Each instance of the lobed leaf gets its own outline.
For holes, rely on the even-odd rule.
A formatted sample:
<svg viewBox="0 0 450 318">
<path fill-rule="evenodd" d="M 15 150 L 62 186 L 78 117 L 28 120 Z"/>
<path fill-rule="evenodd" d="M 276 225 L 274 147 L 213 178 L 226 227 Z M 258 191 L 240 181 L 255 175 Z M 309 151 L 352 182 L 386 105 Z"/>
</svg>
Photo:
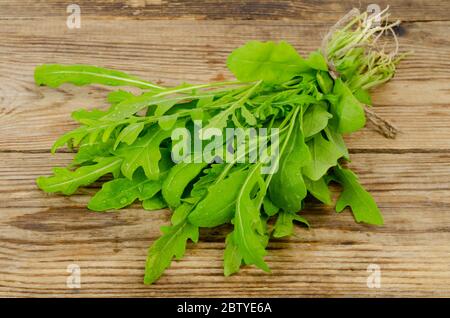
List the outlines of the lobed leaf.
<svg viewBox="0 0 450 318">
<path fill-rule="evenodd" d="M 314 181 L 319 179 L 326 174 L 329 168 L 333 167 L 337 165 L 337 160 L 344 155 L 343 151 L 331 140 L 327 140 L 319 133 L 314 136 L 314 138 L 307 142 L 311 156 L 312 160 L 303 168 L 303 172 L 305 176 Z"/>
<path fill-rule="evenodd" d="M 116 157 L 105 157 L 103 158 L 98 158 L 95 164 L 80 167 L 74 171 L 69 170 L 66 168 L 53 168 L 54 175 L 50 177 L 40 177 L 36 180 L 38 187 L 46 192 L 61 192 L 66 195 L 72 194 L 81 186 L 88 185 L 100 178 L 100 177 L 109 173 L 118 174 L 123 159 Z"/>
<path fill-rule="evenodd" d="M 274 226 L 273 236 L 276 238 L 286 237 L 292 235 L 294 231 L 294 226 L 293 222 L 296 221 L 300 222 L 304 224 L 309 228 L 310 226 L 307 220 L 303 217 L 295 213 L 283 211 L 278 214 L 277 220 Z"/>
<path fill-rule="evenodd" d="M 233 232 L 231 232 L 226 238 L 224 254 L 223 259 L 224 275 L 229 276 L 233 274 L 238 272 L 242 263 L 243 258 L 239 250 L 239 246 L 235 243 Z"/>
<path fill-rule="evenodd" d="M 383 225 L 383 218 L 372 196 L 360 185 L 357 176 L 350 170 L 337 167 L 334 170 L 339 182 L 343 185 L 343 190 L 336 204 L 336 211 L 341 212 L 347 206 L 351 207 L 356 222 L 363 222 L 368 224 L 379 225 Z"/>
<path fill-rule="evenodd" d="M 152 197 L 144 200 L 143 203 L 143 208 L 146 210 L 152 211 L 156 210 L 160 210 L 168 207 L 166 202 L 164 200 L 160 194 L 157 195 Z"/>
<path fill-rule="evenodd" d="M 183 222 L 176 225 L 168 227 L 161 227 L 163 234 L 158 240 L 157 239 L 149 249 L 146 264 L 144 282 L 146 284 L 151 284 L 156 281 L 170 264 L 173 258 L 181 259 L 185 253 L 186 243 L 189 238 L 195 243 L 198 241 L 199 232 L 197 227 L 186 222 Z"/>
<path fill-rule="evenodd" d="M 188 221 L 192 224 L 201 227 L 215 227 L 229 222 L 234 216 L 236 204 L 236 200 L 240 190 L 247 176 L 248 171 L 244 171 L 240 170 L 232 173 L 226 178 L 208 187 L 208 193 L 195 207 L 188 217 Z"/>
<path fill-rule="evenodd" d="M 164 181 L 162 187 L 162 193 L 163 197 L 170 207 L 174 208 L 178 207 L 181 203 L 181 198 L 187 186 L 207 165 L 207 163 L 178 163 L 170 169 L 167 177 Z"/>
<path fill-rule="evenodd" d="M 234 228 L 234 239 L 246 264 L 253 264 L 267 272 L 270 271 L 263 258 L 266 254 L 265 246 L 263 242 L 264 231 L 263 224 L 260 217 L 260 207 L 258 203 L 265 194 L 265 186 L 264 181 L 261 176 L 261 164 L 256 164 L 251 168 L 245 181 L 241 188 L 237 199 L 235 216 L 233 220 Z M 255 191 L 258 191 L 255 198 Z"/>
<path fill-rule="evenodd" d="M 112 70 L 94 66 L 86 65 L 70 65 L 48 64 L 44 64 L 35 68 L 35 81 L 37 85 L 45 85 L 51 87 L 57 87 L 64 83 L 71 83 L 76 85 L 97 84 L 102 84 L 112 86 L 134 86 L 145 89 L 160 89 L 160 87 L 156 85 L 120 71 Z"/>
<path fill-rule="evenodd" d="M 139 138 L 131 145 L 122 145 L 118 147 L 114 154 L 123 160 L 121 170 L 124 176 L 131 180 L 135 171 L 140 167 L 142 167 L 147 177 L 152 180 L 158 180 L 160 171 L 159 162 L 162 157 L 160 147 L 162 141 L 170 137 L 171 133 L 170 131 L 166 131 L 160 130 L 156 124 L 149 128 L 146 134 Z"/>
<path fill-rule="evenodd" d="M 278 207 L 288 212 L 296 212 L 300 210 L 302 202 L 307 193 L 306 187 L 303 178 L 302 167 L 305 167 L 311 160 L 311 156 L 308 147 L 305 143 L 303 133 L 301 127 L 301 123 L 298 118 L 295 118 L 296 122 L 291 136 L 287 142 L 287 146 L 281 156 L 278 170 L 273 176 L 269 186 L 269 192 L 271 201 Z"/>
<path fill-rule="evenodd" d="M 94 211 L 103 211 L 122 208 L 129 205 L 138 199 L 142 201 L 147 200 L 155 196 L 161 189 L 161 180 L 151 180 L 147 179 L 143 172 L 140 172 L 135 174 L 132 180 L 125 178 L 120 178 L 109 181 L 103 184 L 102 188 L 92 197 L 88 204 L 88 208 Z"/>
</svg>

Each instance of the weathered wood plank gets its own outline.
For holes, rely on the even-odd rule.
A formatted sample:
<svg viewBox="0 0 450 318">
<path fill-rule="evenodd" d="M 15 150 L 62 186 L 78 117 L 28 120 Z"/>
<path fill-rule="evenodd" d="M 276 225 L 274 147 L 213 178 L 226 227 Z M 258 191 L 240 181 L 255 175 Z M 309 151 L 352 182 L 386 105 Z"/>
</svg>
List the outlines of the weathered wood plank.
<svg viewBox="0 0 450 318">
<path fill-rule="evenodd" d="M 246 267 L 236 276 L 223 278 L 221 266 L 223 243 L 228 227 L 202 231 L 201 243 L 190 247 L 185 258 L 173 264 L 160 281 L 150 287 L 143 286 L 142 281 L 145 256 L 148 245 L 159 236 L 159 226 L 168 223 L 169 215 L 168 211 L 146 212 L 135 205 L 118 213 L 93 213 L 86 210 L 85 205 L 93 188 L 83 190 L 73 196 L 47 195 L 35 188 L 34 179 L 39 175 L 49 173 L 50 167 L 69 163 L 72 154 L 47 155 L 41 154 L 1 153 L 0 158 L 0 226 L 0 295 L 43 296 L 120 296 L 260 296 L 439 296 L 450 295 L 450 273 L 448 266 L 450 259 L 450 230 L 447 225 L 450 221 L 450 154 L 353 154 L 351 166 L 359 173 L 362 182 L 373 194 L 383 212 L 386 224 L 382 227 L 373 227 L 355 224 L 349 212 L 337 215 L 331 209 L 312 203 L 308 204 L 304 214 L 313 224 L 311 231 L 298 227 L 295 236 L 289 239 L 275 240 L 270 245 L 267 260 L 273 271 L 271 276 L 251 267 Z M 66 287 L 67 265 L 75 263 L 81 267 L 82 288 L 76 292 Z M 366 285 L 368 264 L 379 264 L 382 272 L 382 285 L 380 289 L 369 289 Z"/>
<path fill-rule="evenodd" d="M 359 173 L 362 182 L 373 194 L 384 214 L 386 225 L 378 228 L 355 224 L 349 211 L 337 216 L 331 209 L 311 202 L 306 206 L 305 215 L 313 225 L 312 231 L 297 227 L 295 237 L 271 242 L 267 259 L 274 274 L 268 275 L 252 267 L 245 267 L 239 275 L 223 278 L 221 266 L 223 243 L 228 227 L 202 231 L 201 242 L 190 248 L 182 261 L 174 263 L 161 280 L 149 287 L 142 284 L 146 248 L 159 236 L 159 226 L 169 222 L 169 211 L 145 212 L 136 204 L 118 213 L 91 214 L 85 207 L 97 184 L 70 197 L 44 194 L 35 187 L 34 178 L 50 173 L 50 167 L 68 163 L 72 154 L 64 153 L 51 156 L 46 151 L 58 135 L 76 126 L 70 120 L 69 113 L 80 107 L 105 106 L 103 98 L 107 90 L 102 87 L 77 88 L 67 85 L 57 90 L 35 87 L 32 78 L 33 68 L 40 63 L 86 63 L 121 69 L 171 86 L 183 81 L 202 82 L 232 78 L 225 68 L 225 60 L 230 51 L 248 40 L 287 40 L 304 54 L 317 48 L 323 35 L 334 22 L 354 5 L 354 1 L 237 1 L 124 0 L 78 1 L 82 10 L 82 29 L 69 31 L 66 27 L 66 2 L 61 0 L 33 1 L 0 1 L 0 296 L 219 296 L 450 296 L 450 290 L 450 185 L 450 97 L 448 68 L 450 64 L 448 2 L 433 0 L 389 1 L 394 17 L 407 21 L 400 31 L 401 48 L 416 52 L 402 63 L 394 80 L 374 94 L 377 113 L 394 122 L 403 131 L 396 140 L 386 140 L 368 128 L 347 138 L 352 154 L 352 167 Z M 72 263 L 81 265 L 82 290 L 67 289 L 67 265 Z M 377 264 L 381 267 L 382 285 L 380 289 L 369 289 L 366 284 L 368 264 Z M 364 9 L 370 1 L 362 1 L 357 5 Z M 377 2 L 382 8 L 386 1 Z"/>
<path fill-rule="evenodd" d="M 343 1 L 335 0 L 328 1 L 320 0 L 301 1 L 297 0 L 229 0 L 225 1 L 215 0 L 197 0 L 193 1 L 173 0 L 103 0 L 97 1 L 79 0 L 75 3 L 80 5 L 82 14 L 89 17 L 104 18 L 116 17 L 122 19 L 194 19 L 205 20 L 238 19 L 247 20 L 251 19 L 268 20 L 298 20 L 302 21 L 314 19 L 333 22 L 354 7 L 358 8 L 363 11 L 368 9 L 368 5 L 373 4 L 372 0 L 353 1 L 347 0 Z M 448 20 L 450 7 L 447 1 L 433 0 L 429 1 L 415 0 L 381 0 L 376 2 L 382 9 L 389 5 L 394 15 L 400 15 L 404 21 L 425 21 Z M 65 16 L 67 1 L 59 0 L 36 1 L 30 0 L 12 1 L 0 0 L 1 14 L 0 19 L 36 19 L 59 16 Z"/>
<path fill-rule="evenodd" d="M 92 107 L 105 105 L 103 99 L 107 91 L 102 88 L 80 88 L 67 85 L 57 91 L 33 86 L 33 67 L 41 63 L 88 63 L 125 70 L 152 80 L 172 85 L 185 81 L 200 82 L 232 78 L 225 66 L 226 55 L 234 48 L 250 39 L 285 39 L 291 42 L 304 53 L 312 50 L 319 45 L 320 35 L 325 33 L 328 26 L 322 25 L 275 21 L 262 23 L 255 21 L 236 22 L 232 24 L 221 21 L 123 21 L 119 24 L 111 21 L 87 20 L 80 31 L 72 32 L 63 27 L 64 20 L 51 18 L 41 25 L 23 24 L 19 21 L 2 21 L 3 27 L 0 31 L 0 41 L 6 54 L 0 62 L 0 130 L 0 150 L 45 151 L 61 133 L 76 126 L 70 119 L 70 112 L 80 107 Z M 350 148 L 382 150 L 391 149 L 412 150 L 416 149 L 445 150 L 450 149 L 450 93 L 448 89 L 450 82 L 447 70 L 450 60 L 449 40 L 446 36 L 450 22 L 408 23 L 405 27 L 406 32 L 400 41 L 405 50 L 415 50 L 414 54 L 400 64 L 398 72 L 394 80 L 375 92 L 374 97 L 377 112 L 397 125 L 402 132 L 396 140 L 388 140 L 369 128 L 347 138 Z M 317 27 L 317 32 L 310 32 L 312 27 Z"/>
</svg>

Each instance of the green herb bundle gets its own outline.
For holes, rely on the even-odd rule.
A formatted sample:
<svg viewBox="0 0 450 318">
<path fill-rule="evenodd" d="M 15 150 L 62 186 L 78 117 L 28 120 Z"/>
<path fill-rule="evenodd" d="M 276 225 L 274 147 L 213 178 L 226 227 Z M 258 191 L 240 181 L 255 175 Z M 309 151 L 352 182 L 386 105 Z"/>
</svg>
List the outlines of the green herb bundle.
<svg viewBox="0 0 450 318">
<path fill-rule="evenodd" d="M 73 162 L 66 168 L 54 168 L 53 176 L 37 178 L 38 187 L 47 192 L 58 192 L 68 195 L 98 180 L 104 180 L 102 187 L 88 203 L 88 208 L 95 211 L 108 211 L 123 208 L 137 201 L 147 210 L 156 210 L 168 207 L 172 212 L 171 225 L 161 228 L 162 236 L 149 248 L 144 281 L 149 285 L 158 279 L 174 258 L 179 259 L 183 256 L 188 239 L 198 242 L 200 227 L 214 227 L 229 223 L 233 226 L 226 239 L 224 255 L 224 274 L 229 275 L 238 271 L 240 266 L 253 264 L 265 271 L 270 271 L 264 259 L 270 236 L 277 238 L 292 235 L 295 221 L 309 226 L 308 221 L 299 214 L 307 198 L 314 197 L 325 204 L 333 204 L 328 184 L 333 181 L 342 185 L 342 191 L 336 203 L 337 213 L 350 206 L 356 222 L 381 225 L 384 221 L 372 197 L 365 191 L 352 171 L 341 165 L 350 158 L 342 136 L 361 129 L 366 123 L 365 106 L 371 104 L 369 89 L 387 81 L 393 76 L 399 58 L 396 51 L 387 54 L 377 43 L 383 34 L 389 32 L 395 24 L 388 24 L 386 11 L 371 17 L 353 10 L 338 23 L 325 38 L 321 49 L 311 53 L 306 60 L 287 42 L 249 42 L 230 54 L 226 64 L 238 81 L 194 85 L 186 84 L 175 87 L 163 87 L 121 72 L 85 65 L 42 65 L 35 69 L 36 84 L 57 87 L 65 82 L 77 85 L 100 84 L 111 86 L 135 86 L 142 90 L 138 96 L 124 90 L 111 91 L 107 97 L 110 107 L 106 110 L 77 110 L 71 115 L 81 126 L 59 138 L 52 147 L 52 152 L 64 146 L 77 150 Z M 175 129 L 182 128 L 195 133 L 198 120 L 205 124 L 202 129 L 211 128 L 223 131 L 229 128 L 277 128 L 279 141 L 276 145 L 269 135 L 258 136 L 257 144 L 262 141 L 267 143 L 267 156 L 254 160 L 246 160 L 257 147 L 251 145 L 231 160 L 225 160 L 224 154 L 239 141 L 233 140 L 218 144 L 211 155 L 217 160 L 171 160 L 175 142 L 171 136 Z M 266 159 L 275 153 L 276 168 L 266 173 L 261 173 Z M 200 155 L 194 148 L 188 157 L 194 159 Z M 112 178 L 99 178 L 112 174 Z"/>
</svg>

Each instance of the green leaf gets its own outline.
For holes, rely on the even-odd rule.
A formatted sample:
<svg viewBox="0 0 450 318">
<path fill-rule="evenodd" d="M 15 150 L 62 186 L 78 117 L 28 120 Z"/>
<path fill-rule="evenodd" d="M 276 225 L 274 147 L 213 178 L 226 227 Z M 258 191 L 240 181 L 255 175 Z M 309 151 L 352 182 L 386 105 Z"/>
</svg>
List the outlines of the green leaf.
<svg viewBox="0 0 450 318">
<path fill-rule="evenodd" d="M 123 101 L 134 97 L 135 95 L 127 91 L 121 90 L 116 90 L 118 91 L 113 91 L 107 94 L 107 101 L 112 105 L 111 109 L 115 109 L 115 106 Z"/>
<path fill-rule="evenodd" d="M 178 260 L 182 258 L 185 252 L 187 239 L 191 239 L 195 244 L 198 240 L 199 233 L 198 231 L 198 227 L 192 225 L 186 222 L 184 222 L 177 225 L 168 227 L 161 227 L 163 234 L 158 240 L 157 239 L 149 249 L 146 264 L 144 282 L 146 284 L 151 284 L 156 281 L 170 264 L 174 257 Z"/>
<path fill-rule="evenodd" d="M 312 105 L 308 108 L 303 117 L 303 130 L 306 139 L 316 134 L 324 129 L 328 124 L 329 119 L 333 117 L 327 110 L 327 105 L 324 103 L 320 103 L 315 105 Z"/>
<path fill-rule="evenodd" d="M 108 157 L 112 148 L 113 141 L 111 139 L 105 143 L 100 141 L 98 141 L 92 144 L 86 143 L 81 144 L 72 162 L 79 165 L 83 164 L 87 162 L 94 161 L 100 157 Z"/>
<path fill-rule="evenodd" d="M 370 95 L 369 91 L 362 89 L 358 89 L 354 94 L 354 95 L 357 99 L 360 102 L 367 105 L 372 105 L 371 95 Z"/>
<path fill-rule="evenodd" d="M 383 225 L 383 218 L 373 198 L 359 183 L 357 176 L 350 170 L 336 167 L 334 171 L 339 181 L 343 187 L 343 191 L 338 200 L 336 206 L 336 211 L 339 212 L 343 211 L 346 206 L 351 207 L 356 222 L 363 222 L 368 224 L 379 225 Z"/>
<path fill-rule="evenodd" d="M 52 87 L 57 87 L 64 83 L 71 83 L 76 85 L 97 84 L 102 84 L 112 86 L 134 86 L 146 89 L 160 89 L 160 87 L 156 85 L 133 76 L 131 76 L 123 72 L 87 65 L 69 65 L 45 64 L 35 68 L 35 81 L 37 85 L 46 85 Z"/>
<path fill-rule="evenodd" d="M 236 204 L 236 200 L 240 190 L 247 176 L 248 171 L 235 171 L 226 178 L 208 187 L 208 193 L 196 206 L 192 212 L 188 215 L 188 221 L 192 224 L 201 227 L 215 227 L 229 222 L 234 216 Z"/>
<path fill-rule="evenodd" d="M 146 210 L 152 211 L 155 210 L 160 210 L 168 207 L 167 206 L 166 202 L 163 199 L 161 195 L 157 195 L 155 196 L 150 198 L 143 201 L 143 208 Z"/>
<path fill-rule="evenodd" d="M 300 121 L 296 117 L 296 122 L 291 136 L 288 141 L 285 149 L 281 156 L 278 170 L 273 176 L 269 186 L 269 192 L 271 201 L 277 206 L 286 211 L 291 212 L 298 212 L 301 208 L 302 200 L 304 199 L 307 193 L 306 187 L 303 179 L 302 168 L 306 166 L 312 159 L 307 146 L 305 143 L 301 128 Z"/>
<path fill-rule="evenodd" d="M 337 160 L 345 154 L 342 151 L 333 141 L 327 140 L 320 134 L 316 134 L 313 139 L 307 142 L 311 155 L 312 160 L 303 168 L 304 175 L 314 181 L 318 180 L 327 172 L 329 168 L 337 165 Z"/>
<path fill-rule="evenodd" d="M 58 149 L 62 147 L 67 144 L 71 147 L 73 146 L 75 147 L 79 145 L 82 141 L 86 141 L 87 144 L 93 144 L 97 142 L 99 136 L 103 135 L 102 142 L 106 142 L 110 135 L 121 123 L 119 122 L 103 122 L 91 120 L 89 125 L 84 125 L 66 133 L 56 140 L 56 141 L 52 147 L 51 152 L 54 153 Z"/>
<path fill-rule="evenodd" d="M 162 102 L 158 104 L 155 110 L 155 116 L 161 116 L 163 115 L 173 107 L 177 102 L 176 100 L 171 100 L 163 102 Z"/>
<path fill-rule="evenodd" d="M 325 180 L 323 177 L 315 181 L 311 180 L 307 177 L 305 175 L 304 179 L 306 187 L 309 193 L 313 195 L 315 198 L 319 200 L 325 204 L 329 205 L 332 203 L 331 194 L 331 193 Z"/>
<path fill-rule="evenodd" d="M 123 159 L 121 170 L 124 176 L 131 180 L 133 178 L 133 174 L 137 168 L 142 167 L 147 177 L 152 180 L 157 180 L 159 177 L 160 170 L 158 165 L 161 158 L 161 154 L 160 145 L 162 141 L 170 137 L 172 131 L 162 131 L 157 125 L 153 125 L 146 134 L 139 138 L 131 145 L 122 145 L 113 153 Z"/>
<path fill-rule="evenodd" d="M 265 214 L 269 216 L 272 216 L 278 213 L 280 209 L 280 208 L 275 205 L 267 196 L 265 196 L 263 202 L 263 206 Z"/>
<path fill-rule="evenodd" d="M 261 176 L 261 164 L 255 164 L 250 170 L 248 175 L 243 185 L 240 190 L 236 204 L 236 212 L 233 220 L 234 228 L 234 239 L 246 264 L 254 264 L 265 271 L 270 271 L 267 265 L 264 261 L 264 257 L 266 254 L 265 245 L 263 244 L 264 228 L 260 216 L 260 207 L 258 202 L 262 202 L 262 199 L 265 194 L 265 183 Z M 258 193 L 255 195 L 255 190 Z"/>
<path fill-rule="evenodd" d="M 121 142 L 125 142 L 126 144 L 131 145 L 136 139 L 142 131 L 144 128 L 145 124 L 142 122 L 136 122 L 138 123 L 133 123 L 125 127 L 120 133 L 117 137 L 113 149 L 115 150 L 117 147 Z"/>
<path fill-rule="evenodd" d="M 225 276 L 229 276 L 233 274 L 238 272 L 242 263 L 243 258 L 239 250 L 239 246 L 235 243 L 234 238 L 233 231 L 227 235 L 226 240 L 226 245 L 223 258 L 224 274 Z"/>
<path fill-rule="evenodd" d="M 227 121 L 232 114 L 234 116 L 235 111 L 239 109 L 244 107 L 244 105 L 250 98 L 254 92 L 261 83 L 262 82 L 258 82 L 252 86 L 247 90 L 243 96 L 236 100 L 227 108 L 226 108 L 211 118 L 208 123 L 199 133 L 202 135 L 202 130 L 205 129 L 205 130 L 210 128 L 221 129 L 225 128 L 227 125 Z M 237 125 L 238 128 L 241 125 Z"/>
<path fill-rule="evenodd" d="M 175 114 L 176 115 L 163 116 L 159 118 L 158 123 L 161 129 L 165 130 L 169 130 L 172 129 L 176 122 L 178 118 L 179 117 Z"/>
<path fill-rule="evenodd" d="M 334 83 L 328 72 L 320 71 L 316 73 L 316 79 L 319 86 L 321 90 L 324 94 L 330 94 L 332 91 Z"/>
<path fill-rule="evenodd" d="M 254 115 L 244 106 L 242 106 L 241 109 L 241 113 L 245 120 L 247 124 L 251 126 L 255 126 L 257 123 L 257 121 Z"/>
<path fill-rule="evenodd" d="M 227 60 L 227 66 L 239 81 L 247 82 L 262 80 L 270 84 L 280 84 L 289 80 L 300 73 L 308 70 L 309 68 L 307 64 L 292 46 L 286 42 L 282 41 L 275 43 L 271 41 L 267 42 L 251 41 L 231 52 Z"/>
<path fill-rule="evenodd" d="M 181 162 L 172 167 L 169 172 L 167 177 L 164 181 L 162 187 L 162 194 L 165 200 L 169 206 L 173 208 L 178 207 L 181 203 L 181 198 L 187 186 L 207 165 L 207 163 L 185 163 Z"/>
<path fill-rule="evenodd" d="M 40 177 L 36 180 L 38 187 L 46 192 L 61 192 L 66 195 L 69 195 L 73 193 L 81 186 L 85 186 L 91 184 L 102 176 L 109 173 L 118 174 L 122 160 L 123 159 L 115 157 L 108 157 L 104 158 L 98 158 L 96 164 L 81 167 L 73 171 L 63 168 L 53 168 L 54 175 L 50 177 Z"/>
<path fill-rule="evenodd" d="M 283 211 L 278 214 L 278 217 L 274 227 L 273 237 L 277 238 L 286 237 L 286 236 L 290 236 L 292 235 L 294 230 L 294 226 L 293 221 L 297 221 L 302 223 L 306 225 L 307 227 L 311 227 L 310 226 L 307 220 L 301 216 L 294 213 Z"/>
<path fill-rule="evenodd" d="M 120 178 L 112 180 L 103 184 L 102 189 L 96 193 L 88 203 L 88 208 L 95 211 L 102 211 L 122 208 L 131 204 L 137 199 L 141 200 L 141 201 L 150 199 L 160 191 L 161 187 L 161 180 L 148 180 L 142 171 L 138 171 L 140 172 L 135 174 L 132 180 L 125 178 Z"/>
<path fill-rule="evenodd" d="M 342 153 L 344 158 L 348 160 L 349 160 L 349 153 L 342 135 L 340 134 L 331 122 L 324 130 L 326 136 L 328 140 L 329 140 L 337 147 L 339 152 Z"/>
<path fill-rule="evenodd" d="M 365 114 L 364 110 L 361 104 L 355 97 L 350 90 L 342 80 L 339 77 L 335 82 L 333 93 L 339 96 L 339 100 L 337 104 L 332 104 L 332 108 L 333 112 L 337 117 L 338 121 L 338 128 L 339 132 L 344 133 L 350 133 L 358 130 L 364 127 L 366 121 Z"/>
<path fill-rule="evenodd" d="M 118 121 L 129 117 L 148 106 L 156 104 L 165 100 L 167 100 L 167 96 L 159 97 L 158 92 L 152 92 L 147 92 L 137 96 L 133 96 L 129 98 L 125 99 L 117 104 L 115 106 L 109 113 L 102 118 L 102 120 L 107 121 Z"/>
<path fill-rule="evenodd" d="M 78 146 L 82 141 L 88 134 L 89 133 L 88 128 L 87 126 L 81 126 L 77 128 L 64 134 L 57 139 L 53 145 L 51 149 L 51 153 L 55 153 L 57 149 L 58 149 L 66 145 L 66 144 L 70 145 L 70 149 L 73 146 Z"/>
<path fill-rule="evenodd" d="M 328 66 L 326 61 L 322 54 L 317 50 L 310 53 L 307 60 L 305 61 L 308 66 L 314 69 L 327 72 L 328 70 Z"/>
<path fill-rule="evenodd" d="M 194 206 L 194 204 L 183 202 L 182 204 L 175 208 L 171 217 L 171 222 L 174 226 L 186 220 L 187 217 Z"/>
<path fill-rule="evenodd" d="M 72 111 L 71 117 L 78 122 L 83 124 L 90 125 L 91 123 L 95 123 L 98 119 L 104 116 L 107 112 L 96 109 L 93 109 L 90 111 L 84 109 L 80 109 L 73 112 Z"/>
<path fill-rule="evenodd" d="M 174 105 L 177 103 L 189 100 L 193 98 L 193 96 L 187 94 L 184 96 L 168 96 L 173 92 L 169 89 L 161 91 L 155 91 L 147 92 L 137 96 L 134 96 L 124 100 L 116 105 L 111 111 L 102 118 L 102 120 L 107 121 L 116 121 L 131 117 L 134 114 L 147 107 L 154 105 Z M 164 111 L 166 111 L 170 108 L 165 108 Z"/>
</svg>

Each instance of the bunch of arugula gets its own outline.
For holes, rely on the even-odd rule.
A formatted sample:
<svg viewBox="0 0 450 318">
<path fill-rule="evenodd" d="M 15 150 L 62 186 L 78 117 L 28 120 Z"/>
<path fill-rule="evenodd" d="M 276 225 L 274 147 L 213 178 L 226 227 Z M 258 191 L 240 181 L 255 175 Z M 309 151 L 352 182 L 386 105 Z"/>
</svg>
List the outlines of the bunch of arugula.
<svg viewBox="0 0 450 318">
<path fill-rule="evenodd" d="M 253 264 L 265 271 L 270 271 L 264 259 L 270 235 L 276 238 L 292 235 L 295 220 L 308 226 L 308 221 L 299 214 L 308 194 L 327 205 L 333 204 L 328 185 L 332 180 L 341 184 L 343 189 L 336 203 L 337 213 L 349 205 L 357 222 L 382 225 L 383 219 L 373 198 L 362 188 L 355 173 L 340 165 L 350 157 L 341 135 L 359 130 L 366 124 L 364 105 L 371 105 L 369 90 L 393 77 L 399 58 L 374 47 L 381 33 L 391 29 L 394 24 L 375 25 L 375 21 L 385 21 L 386 11 L 372 17 L 353 11 L 346 18 L 344 27 L 336 28 L 326 37 L 322 49 L 311 53 L 307 59 L 303 59 L 290 44 L 282 41 L 277 43 L 252 41 L 237 49 L 228 57 L 227 65 L 239 81 L 194 85 L 184 84 L 177 87 L 163 87 L 121 72 L 85 65 L 43 65 L 36 68 L 35 80 L 38 85 L 57 87 L 65 82 L 77 85 L 98 84 L 113 86 L 134 86 L 143 90 L 139 96 L 124 90 L 111 91 L 108 96 L 110 107 L 106 110 L 77 110 L 71 115 L 81 126 L 59 138 L 52 147 L 52 153 L 64 145 L 77 150 L 72 164 L 66 168 L 55 168 L 53 176 L 37 178 L 38 187 L 47 192 L 59 192 L 69 195 L 106 175 L 113 175 L 90 200 L 88 208 L 95 211 L 119 210 L 138 200 L 147 211 L 169 207 L 172 212 L 171 225 L 161 228 L 163 235 L 149 248 L 144 281 L 149 285 L 158 279 L 174 258 L 179 259 L 183 256 L 187 240 L 198 241 L 200 227 L 215 227 L 230 222 L 234 229 L 227 235 L 224 256 L 224 274 L 228 275 L 237 272 L 242 264 Z M 207 126 L 222 130 L 228 127 L 275 127 L 279 129 L 278 169 L 275 173 L 261 174 L 262 160 L 246 164 L 238 160 L 222 163 L 200 162 L 173 162 L 170 155 L 173 144 L 170 137 L 174 128 L 185 127 L 192 131 L 194 120 L 202 120 Z M 276 216 L 275 223 L 268 221 Z"/>
</svg>

